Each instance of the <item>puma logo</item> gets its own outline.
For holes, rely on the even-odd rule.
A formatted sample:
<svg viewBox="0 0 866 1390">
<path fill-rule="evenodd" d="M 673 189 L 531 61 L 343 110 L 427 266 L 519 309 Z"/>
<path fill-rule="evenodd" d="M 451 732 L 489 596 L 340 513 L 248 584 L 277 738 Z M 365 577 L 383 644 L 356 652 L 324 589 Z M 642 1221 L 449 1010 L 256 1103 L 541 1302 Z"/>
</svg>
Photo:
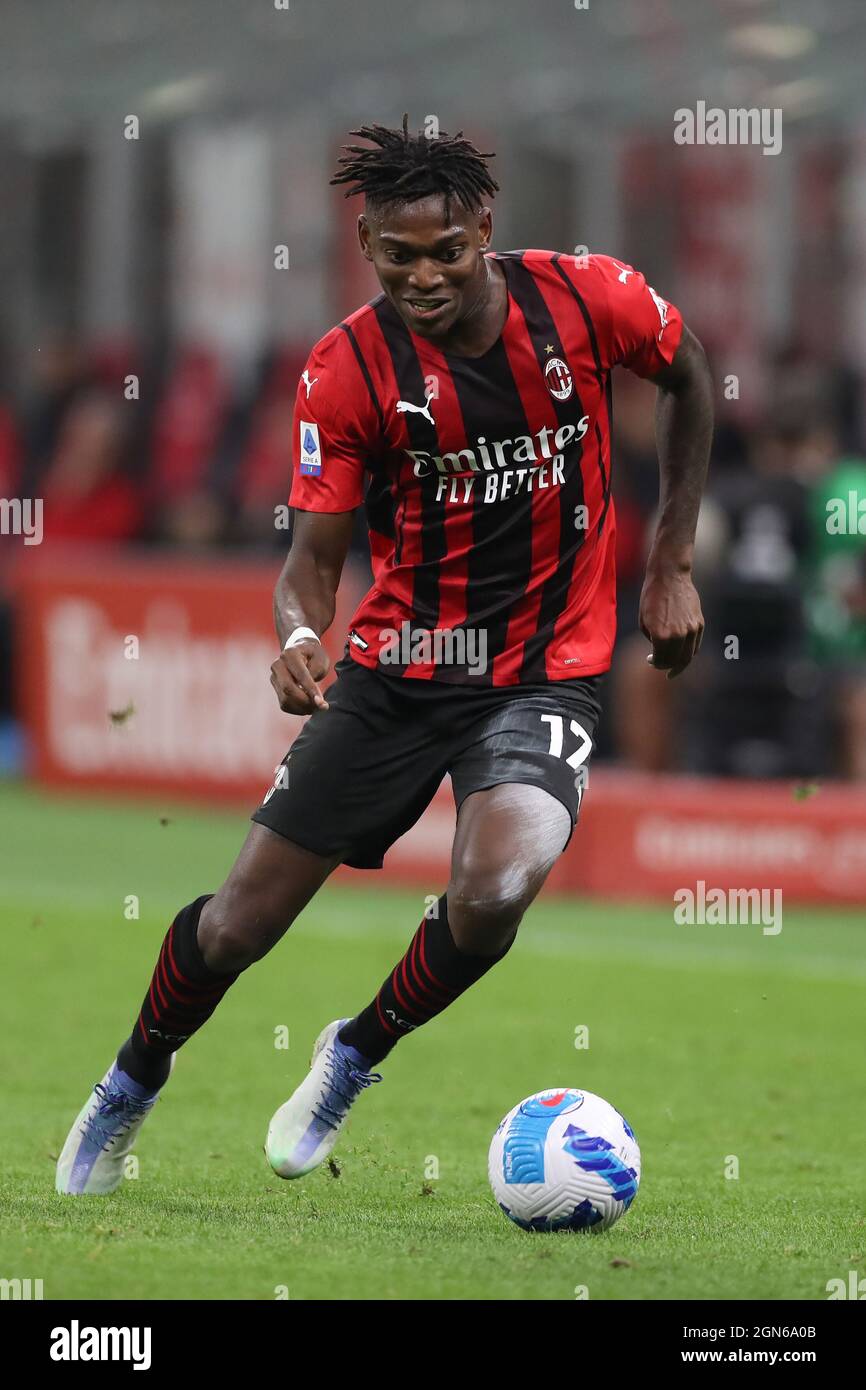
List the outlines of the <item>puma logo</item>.
<svg viewBox="0 0 866 1390">
<path fill-rule="evenodd" d="M 434 392 L 432 388 L 425 392 L 425 403 L 423 407 L 410 402 L 398 400 L 396 407 L 397 413 L 404 413 L 409 412 L 418 413 L 428 419 L 431 424 L 435 426 L 435 422 L 430 411 L 430 402 L 433 398 Z"/>
<path fill-rule="evenodd" d="M 618 278 L 618 282 L 625 284 L 627 283 L 628 276 L 634 274 L 634 270 L 630 268 L 621 265 L 615 261 L 613 262 L 620 271 Z"/>
<path fill-rule="evenodd" d="M 306 388 L 306 399 L 309 400 L 309 395 L 313 385 L 320 379 L 316 378 L 310 380 L 307 369 L 304 369 L 301 379 Z"/>
<path fill-rule="evenodd" d="M 668 324 L 668 312 L 669 306 L 667 302 L 662 299 L 651 286 L 647 285 L 647 289 L 653 300 L 660 317 L 661 327 L 659 340 Z"/>
</svg>

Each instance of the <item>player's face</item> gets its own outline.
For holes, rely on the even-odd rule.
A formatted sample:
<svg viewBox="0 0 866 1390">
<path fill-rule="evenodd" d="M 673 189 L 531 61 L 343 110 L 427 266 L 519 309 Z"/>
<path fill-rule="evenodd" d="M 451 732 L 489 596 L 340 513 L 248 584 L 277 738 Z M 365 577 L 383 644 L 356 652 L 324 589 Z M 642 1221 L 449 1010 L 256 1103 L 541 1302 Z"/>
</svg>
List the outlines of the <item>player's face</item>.
<svg viewBox="0 0 866 1390">
<path fill-rule="evenodd" d="M 433 339 L 445 337 L 476 304 L 488 281 L 482 253 L 489 247 L 493 221 L 488 208 L 476 214 L 469 213 L 453 198 L 447 218 L 445 199 L 438 194 L 412 203 L 391 205 L 365 213 L 359 219 L 359 236 L 363 253 L 373 264 L 382 288 L 412 332 Z"/>
</svg>

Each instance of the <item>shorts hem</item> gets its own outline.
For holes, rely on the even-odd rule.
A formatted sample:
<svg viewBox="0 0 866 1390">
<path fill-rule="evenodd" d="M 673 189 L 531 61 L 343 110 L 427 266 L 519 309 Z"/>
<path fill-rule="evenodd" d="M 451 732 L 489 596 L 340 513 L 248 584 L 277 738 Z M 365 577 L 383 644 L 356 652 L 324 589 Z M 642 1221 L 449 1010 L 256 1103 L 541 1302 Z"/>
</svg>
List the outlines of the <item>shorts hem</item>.
<svg viewBox="0 0 866 1390">
<path fill-rule="evenodd" d="M 539 776 L 523 776 L 514 774 L 501 777 L 492 776 L 492 780 L 474 785 L 466 790 L 459 800 L 455 793 L 454 799 L 458 815 L 463 802 L 471 795 L 479 791 L 488 790 L 500 785 L 513 784 L 537 786 L 555 798 L 568 812 L 571 822 L 571 831 L 560 853 L 564 853 L 570 843 L 579 822 L 579 810 L 576 815 L 563 795 L 553 788 Z"/>
<path fill-rule="evenodd" d="M 270 821 L 256 812 L 249 817 L 253 823 L 262 825 L 298 847 L 319 857 L 329 859 L 335 857 L 342 852 L 338 850 L 324 850 L 319 846 L 306 843 L 298 836 L 275 825 Z M 359 858 L 352 857 L 352 850 L 347 850 L 345 857 L 340 858 L 339 863 L 358 870 L 381 870 L 384 866 L 384 853 L 377 858 L 373 855 L 364 856 L 364 862 Z"/>
</svg>

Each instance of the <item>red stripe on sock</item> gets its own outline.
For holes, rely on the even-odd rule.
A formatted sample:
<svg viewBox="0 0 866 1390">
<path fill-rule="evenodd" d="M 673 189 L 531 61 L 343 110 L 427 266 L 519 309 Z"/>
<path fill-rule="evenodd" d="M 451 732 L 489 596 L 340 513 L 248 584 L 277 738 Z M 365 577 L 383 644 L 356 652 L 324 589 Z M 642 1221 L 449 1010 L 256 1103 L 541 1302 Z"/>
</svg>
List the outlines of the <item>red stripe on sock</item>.
<svg viewBox="0 0 866 1390">
<path fill-rule="evenodd" d="M 209 999 L 216 995 L 216 1003 L 228 986 L 229 981 L 224 985 L 219 985 L 206 988 L 202 987 L 192 994 L 179 990 L 177 986 L 173 984 L 169 976 L 164 956 L 162 954 L 157 964 L 157 971 L 162 967 L 164 989 L 183 1005 L 196 1005 L 200 1008 L 208 1006 Z"/>
<path fill-rule="evenodd" d="M 171 964 L 174 973 L 183 984 L 189 987 L 196 988 L 195 983 L 191 981 L 181 972 L 177 966 L 174 956 L 172 941 L 174 932 L 175 922 L 173 922 L 169 931 L 165 944 Z"/>
<path fill-rule="evenodd" d="M 154 981 L 152 980 L 149 992 L 149 996 L 152 1014 L 157 1022 L 159 1022 L 161 1018 L 161 1011 L 156 1002 L 154 995 Z"/>
<path fill-rule="evenodd" d="M 442 996 L 441 1007 L 445 1007 L 457 997 L 458 991 L 441 984 L 428 984 L 422 976 L 418 961 L 421 954 L 421 935 L 419 930 L 413 942 L 412 950 L 415 958 L 410 961 L 413 972 L 413 977 L 418 988 L 433 997 L 437 994 Z M 421 964 L 427 969 L 422 959 Z M 427 974 L 433 974 L 428 969 Z"/>
<path fill-rule="evenodd" d="M 449 993 L 448 987 L 443 984 L 430 968 L 427 962 L 424 946 L 424 937 L 426 933 L 426 928 L 427 918 L 422 920 L 419 935 L 419 951 L 421 962 L 426 973 L 439 989 Z"/>
<path fill-rule="evenodd" d="M 384 1030 L 389 1033 L 396 1036 L 400 1036 L 399 1031 L 384 1017 L 380 1003 L 378 994 L 375 999 L 375 1004 L 380 1023 Z"/>
<path fill-rule="evenodd" d="M 418 978 L 417 973 L 413 968 L 411 959 L 412 953 L 416 946 L 416 939 L 414 939 L 398 968 L 402 970 L 405 987 L 414 997 L 418 997 L 420 1003 L 425 1004 L 423 997 L 425 992 L 423 982 Z"/>
<path fill-rule="evenodd" d="M 403 1011 L 412 1014 L 418 1014 L 420 1005 L 422 1012 L 424 1008 L 424 1001 L 420 1000 L 415 1004 L 406 1001 L 401 994 L 398 983 L 398 973 L 401 969 L 405 969 L 405 958 L 392 973 L 390 981 L 393 990 L 398 1003 Z M 413 992 L 407 983 L 406 987 L 411 995 Z M 422 1013 L 422 1018 L 418 1021 L 426 1021 Z"/>
<path fill-rule="evenodd" d="M 416 993 L 409 981 L 409 960 L 405 957 L 401 965 L 403 973 L 403 982 L 406 988 L 413 997 L 419 1000 L 418 1006 L 423 1012 L 425 1020 L 433 1016 L 447 1006 L 450 1000 L 444 1001 L 435 998 L 432 993 L 426 990 L 422 982 L 416 976 L 412 977 L 417 989 L 421 993 Z"/>
<path fill-rule="evenodd" d="M 168 1008 L 168 1000 L 164 996 L 164 991 L 159 978 L 160 968 L 163 958 L 161 952 L 151 983 L 151 988 L 155 988 L 162 1008 Z"/>
<path fill-rule="evenodd" d="M 151 1008 L 154 1018 L 161 1028 L 181 1026 L 185 1031 L 193 1025 L 190 1031 L 195 1031 L 209 1017 L 213 1010 L 209 1004 L 193 1009 L 172 1004 L 171 1001 L 158 1003 L 154 991 L 154 986 L 158 987 L 158 982 L 154 974 L 149 993 Z"/>
</svg>

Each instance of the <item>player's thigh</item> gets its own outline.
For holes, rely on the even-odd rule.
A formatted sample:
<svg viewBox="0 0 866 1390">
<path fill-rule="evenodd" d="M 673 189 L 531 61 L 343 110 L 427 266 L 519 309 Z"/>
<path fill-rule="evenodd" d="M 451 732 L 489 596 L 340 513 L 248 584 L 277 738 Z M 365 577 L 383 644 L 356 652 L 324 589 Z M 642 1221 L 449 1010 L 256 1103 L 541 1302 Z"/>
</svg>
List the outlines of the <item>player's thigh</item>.
<svg viewBox="0 0 866 1390">
<path fill-rule="evenodd" d="M 569 840 L 572 830 L 572 817 L 563 802 L 539 785 L 505 782 L 469 794 L 461 803 L 452 853 L 451 876 L 447 892 L 450 924 L 458 945 L 467 948 L 473 944 L 480 946 L 484 937 L 497 938 L 490 943 L 497 948 L 502 947 L 543 884 L 551 868 Z"/>
<path fill-rule="evenodd" d="M 241 968 L 265 954 L 280 938 L 322 885 L 339 862 L 339 857 L 317 855 L 261 824 L 253 824 L 225 883 L 204 906 L 200 921 L 198 940 L 207 964 L 216 969 Z"/>
<path fill-rule="evenodd" d="M 552 865 L 568 843 L 579 816 L 600 708 L 597 683 L 590 679 L 542 692 L 520 692 L 490 708 L 471 726 L 451 767 L 452 785 L 459 810 L 448 899 L 464 919 L 498 916 L 499 920 L 517 922 L 544 882 Z"/>
</svg>

